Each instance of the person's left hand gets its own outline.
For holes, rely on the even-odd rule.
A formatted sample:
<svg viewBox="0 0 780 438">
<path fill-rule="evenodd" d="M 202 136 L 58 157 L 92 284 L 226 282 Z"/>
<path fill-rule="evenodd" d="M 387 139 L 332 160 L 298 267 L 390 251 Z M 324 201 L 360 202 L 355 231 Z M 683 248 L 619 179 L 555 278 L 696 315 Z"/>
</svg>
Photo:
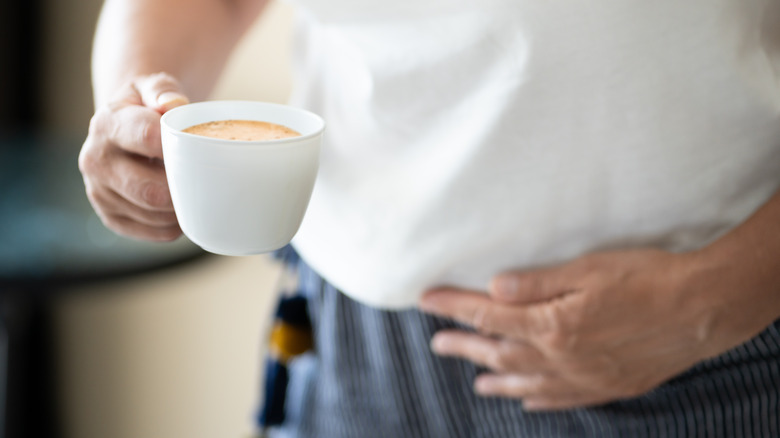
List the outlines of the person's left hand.
<svg viewBox="0 0 780 438">
<path fill-rule="evenodd" d="M 713 328 L 727 311 L 728 304 L 700 286 L 691 288 L 687 281 L 691 276 L 694 257 L 653 250 L 628 250 L 591 254 L 560 266 L 524 272 L 510 272 L 496 276 L 490 284 L 489 293 L 444 287 L 427 292 L 419 304 L 423 311 L 451 318 L 473 327 L 477 333 L 455 330 L 440 331 L 431 341 L 436 354 L 464 358 L 492 370 L 477 377 L 474 386 L 477 394 L 521 398 L 526 410 L 552 410 L 594 405 L 641 395 L 706 358 L 714 356 L 739 342 L 734 339 L 715 339 Z"/>
</svg>

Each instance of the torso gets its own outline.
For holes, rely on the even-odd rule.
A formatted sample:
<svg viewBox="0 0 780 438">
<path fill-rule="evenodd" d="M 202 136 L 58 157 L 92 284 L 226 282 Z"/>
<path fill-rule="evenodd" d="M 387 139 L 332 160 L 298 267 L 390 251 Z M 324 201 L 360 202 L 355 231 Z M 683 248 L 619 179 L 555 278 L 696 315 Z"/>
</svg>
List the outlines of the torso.
<svg viewBox="0 0 780 438">
<path fill-rule="evenodd" d="M 561 262 L 593 250 L 646 245 L 682 252 L 705 245 L 745 219 L 780 186 L 780 36 L 771 35 L 769 23 L 780 23 L 780 7 L 768 0 L 608 1 L 589 3 L 520 0 L 456 1 L 300 1 L 308 10 L 298 34 L 299 83 L 294 103 L 319 112 L 328 123 L 320 174 L 306 218 L 294 244 L 305 260 L 337 288 L 365 303 L 385 307 L 411 307 L 423 289 L 440 282 L 482 288 L 497 271 Z"/>
</svg>

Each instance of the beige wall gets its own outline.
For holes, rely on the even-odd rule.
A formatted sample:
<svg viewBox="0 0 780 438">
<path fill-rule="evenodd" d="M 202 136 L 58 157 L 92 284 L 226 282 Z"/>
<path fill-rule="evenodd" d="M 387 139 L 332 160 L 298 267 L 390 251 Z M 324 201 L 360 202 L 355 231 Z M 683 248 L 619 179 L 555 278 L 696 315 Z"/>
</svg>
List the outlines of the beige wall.
<svg viewBox="0 0 780 438">
<path fill-rule="evenodd" d="M 45 125 L 55 129 L 85 134 L 93 109 L 90 80 L 90 53 L 94 29 L 102 0 L 48 0 L 47 7 L 42 9 L 44 28 L 42 39 L 42 71 L 39 79 L 44 100 L 41 105 Z M 271 3 L 263 16 L 249 32 L 237 49 L 221 80 L 211 98 L 262 100 L 282 103 L 286 101 L 290 87 L 288 59 L 290 25 L 293 18 L 293 9 L 288 5 L 277 1 Z"/>
<path fill-rule="evenodd" d="M 294 18 L 294 9 L 287 4 L 277 1 L 270 4 L 258 23 L 256 23 L 236 49 L 212 96 L 215 99 L 236 99 L 269 101 L 280 103 L 286 102 L 291 89 L 291 80 L 289 68 L 289 56 L 291 45 L 291 25 Z"/>
<path fill-rule="evenodd" d="M 39 78 L 42 101 L 40 105 L 44 124 L 50 128 L 70 134 L 86 133 L 88 123 L 93 111 L 90 82 L 90 50 L 94 28 L 102 0 L 47 0 L 40 12 L 43 22 L 41 40 L 42 49 L 41 72 Z"/>
<path fill-rule="evenodd" d="M 65 437 L 77 438 L 145 438 L 158 437 L 221 438 L 246 436 L 252 429 L 252 417 L 257 401 L 261 346 L 279 270 L 264 256 L 236 258 L 209 256 L 198 262 L 155 273 L 73 289 L 61 297 L 55 306 L 56 338 Z M 49 0 L 44 72 L 41 79 L 46 95 L 46 124 L 58 130 L 85 133 L 92 110 L 88 64 L 92 33 L 100 2 L 96 0 Z M 285 102 L 290 86 L 287 57 L 292 9 L 275 2 L 238 48 L 213 97 Z"/>
<path fill-rule="evenodd" d="M 208 255 L 201 260 L 172 269 L 121 281 L 108 282 L 67 292 L 58 304 L 56 314 L 58 364 L 65 438 L 138 438 L 161 437 L 212 438 L 249 436 L 260 383 L 261 351 L 274 296 L 272 292 L 278 277 L 278 269 L 262 256 L 233 258 Z"/>
</svg>

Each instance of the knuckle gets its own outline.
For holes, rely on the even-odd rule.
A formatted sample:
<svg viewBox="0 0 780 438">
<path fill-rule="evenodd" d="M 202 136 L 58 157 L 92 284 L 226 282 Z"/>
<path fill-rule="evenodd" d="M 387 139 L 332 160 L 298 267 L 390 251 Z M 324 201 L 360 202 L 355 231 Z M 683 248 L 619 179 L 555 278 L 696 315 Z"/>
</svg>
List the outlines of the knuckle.
<svg viewBox="0 0 780 438">
<path fill-rule="evenodd" d="M 78 161 L 78 167 L 80 171 L 83 175 L 91 174 L 95 167 L 95 161 L 93 157 L 89 152 L 90 148 L 86 143 L 82 149 L 81 153 L 79 154 Z"/>
<path fill-rule="evenodd" d="M 149 75 L 148 77 L 151 88 L 157 91 L 164 90 L 175 89 L 179 89 L 179 81 L 173 76 L 166 72 L 160 72 Z"/>
<path fill-rule="evenodd" d="M 139 131 L 140 131 L 140 142 L 145 145 L 149 145 L 160 141 L 160 128 L 158 124 L 154 123 L 147 122 L 142 125 Z"/>
<path fill-rule="evenodd" d="M 608 284 L 611 280 L 610 276 L 605 271 L 598 269 L 594 268 L 588 270 L 583 274 L 582 279 L 582 284 L 587 288 L 594 289 L 599 289 L 603 287 Z"/>
<path fill-rule="evenodd" d="M 100 109 L 92 117 L 90 122 L 88 135 L 83 145 L 78 158 L 78 167 L 82 174 L 89 175 L 94 175 L 99 173 L 102 168 L 107 157 L 110 142 L 108 138 L 107 131 L 112 124 L 108 119 L 110 117 L 109 110 L 105 109 Z"/>
<path fill-rule="evenodd" d="M 471 325 L 477 332 L 484 333 L 489 333 L 491 329 L 491 325 L 490 320 L 488 313 L 489 312 L 487 304 L 481 304 L 475 307 L 471 316 Z"/>
<path fill-rule="evenodd" d="M 130 80 L 130 81 L 125 82 L 116 89 L 109 100 L 104 107 L 106 109 L 110 112 L 117 111 L 129 103 L 134 103 L 138 102 L 138 93 L 134 81 Z"/>
<path fill-rule="evenodd" d="M 148 182 L 140 185 L 140 199 L 151 207 L 163 207 L 167 206 L 170 200 L 170 196 L 167 188 L 161 187 L 159 184 Z"/>
<path fill-rule="evenodd" d="M 582 277 L 587 277 L 594 273 L 596 273 L 600 271 L 603 264 L 602 260 L 604 255 L 597 253 L 592 254 L 587 254 L 577 259 L 573 266 L 578 275 Z"/>
<path fill-rule="evenodd" d="M 487 353 L 485 359 L 485 363 L 487 367 L 495 371 L 502 372 L 507 370 L 506 361 L 505 355 L 498 349 L 493 349 Z"/>
<path fill-rule="evenodd" d="M 97 136 L 101 135 L 103 131 L 106 124 L 107 119 L 109 110 L 105 107 L 100 107 L 90 119 L 88 132 L 89 136 Z"/>
<path fill-rule="evenodd" d="M 103 166 L 103 161 L 105 158 L 105 151 L 94 141 L 90 138 L 88 138 L 83 145 L 78 157 L 78 168 L 82 175 L 96 176 L 100 174 Z"/>
<path fill-rule="evenodd" d="M 176 82 L 176 80 L 173 76 L 166 72 L 162 71 L 155 73 L 149 75 L 150 79 L 157 83 L 166 82 Z"/>
<path fill-rule="evenodd" d="M 559 310 L 552 310 L 557 308 L 557 306 L 548 310 L 548 329 L 541 337 L 543 345 L 548 352 L 557 356 L 563 356 L 571 354 L 577 350 L 579 342 L 578 332 L 568 317 Z"/>
<path fill-rule="evenodd" d="M 504 372 L 512 370 L 514 362 L 513 351 L 506 342 L 500 342 L 496 348 L 491 350 L 486 356 L 486 360 L 488 367 L 496 371 Z"/>
<path fill-rule="evenodd" d="M 568 327 L 566 323 L 568 317 L 558 302 L 554 302 L 544 307 L 544 316 L 546 323 L 547 332 L 553 334 L 561 334 L 567 331 Z"/>
</svg>

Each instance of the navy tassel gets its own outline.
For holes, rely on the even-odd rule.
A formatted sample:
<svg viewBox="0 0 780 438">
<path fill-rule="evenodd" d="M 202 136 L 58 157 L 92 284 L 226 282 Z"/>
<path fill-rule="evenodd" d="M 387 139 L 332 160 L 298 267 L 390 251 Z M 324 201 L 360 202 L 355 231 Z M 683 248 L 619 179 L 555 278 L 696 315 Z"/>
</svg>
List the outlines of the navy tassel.
<svg viewBox="0 0 780 438">
<path fill-rule="evenodd" d="M 281 298 L 277 309 L 275 322 L 271 332 L 269 343 L 269 356 L 266 361 L 264 401 L 264 405 L 257 418 L 259 426 L 263 429 L 280 425 L 284 422 L 285 416 L 284 408 L 289 377 L 287 365 L 291 360 L 311 349 L 313 345 L 310 320 L 308 315 L 306 298 L 299 294 Z"/>
</svg>

